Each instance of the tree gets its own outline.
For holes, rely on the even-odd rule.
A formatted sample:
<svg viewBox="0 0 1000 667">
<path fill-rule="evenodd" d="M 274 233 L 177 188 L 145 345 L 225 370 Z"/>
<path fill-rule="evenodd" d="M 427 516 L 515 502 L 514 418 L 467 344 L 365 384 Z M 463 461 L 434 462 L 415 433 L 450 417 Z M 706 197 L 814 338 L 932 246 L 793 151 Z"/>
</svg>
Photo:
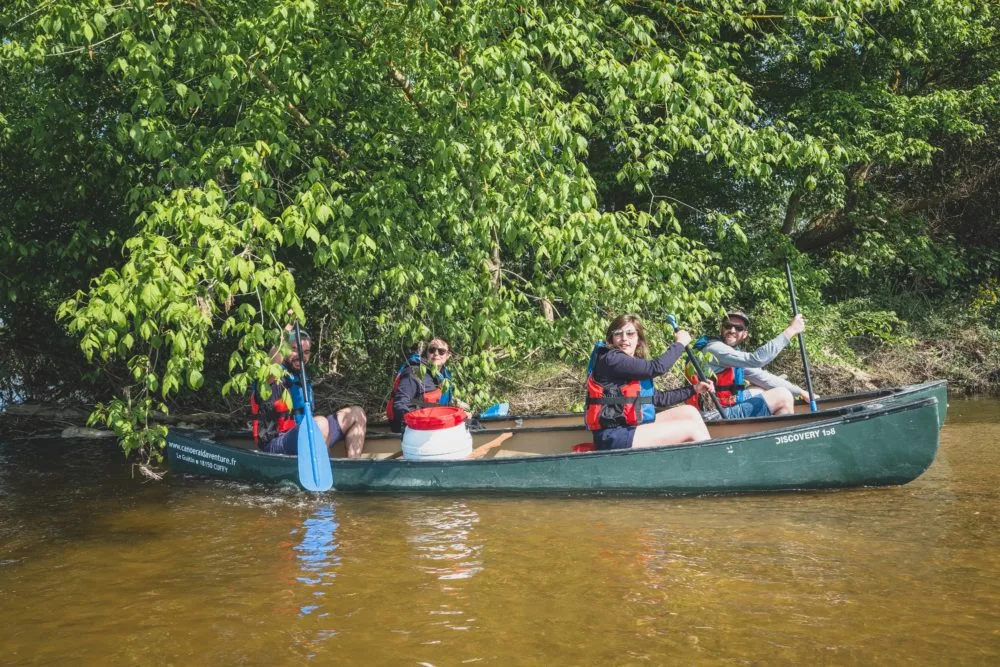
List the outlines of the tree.
<svg viewBox="0 0 1000 667">
<path fill-rule="evenodd" d="M 266 357 L 288 310 L 321 327 L 327 364 L 364 384 L 372 397 L 411 341 L 442 333 L 464 354 L 459 368 L 477 403 L 490 399 L 490 382 L 539 352 L 579 363 L 612 314 L 636 310 L 655 320 L 672 311 L 692 321 L 712 315 L 739 288 L 737 273 L 761 259 L 756 244 L 789 250 L 775 235 L 791 233 L 800 249 L 828 218 L 855 220 L 898 204 L 891 170 L 938 156 L 937 145 L 983 135 L 995 64 L 985 52 L 953 85 L 982 85 L 967 94 L 911 91 L 909 69 L 895 88 L 887 59 L 949 63 L 963 55 L 954 40 L 971 35 L 980 50 L 994 38 L 992 15 L 974 3 L 923 2 L 898 19 L 899 1 L 782 2 L 766 11 L 760 2 L 419 1 L 384 3 L 307 0 L 54 1 L 38 5 L 18 0 L 0 8 L 1 140 L 0 193 L 10 225 L 5 225 L 2 322 L 17 359 L 28 322 L 43 323 L 55 313 L 99 372 L 87 390 L 102 402 L 94 416 L 113 425 L 127 450 L 155 451 L 163 432 L 149 429 L 149 412 L 189 398 L 202 385 L 236 396 L 275 369 Z M 73 384 L 67 353 L 58 377 Z M 905 41 L 923 33 L 933 48 Z M 69 341 L 56 331 L 46 341 Z"/>
</svg>

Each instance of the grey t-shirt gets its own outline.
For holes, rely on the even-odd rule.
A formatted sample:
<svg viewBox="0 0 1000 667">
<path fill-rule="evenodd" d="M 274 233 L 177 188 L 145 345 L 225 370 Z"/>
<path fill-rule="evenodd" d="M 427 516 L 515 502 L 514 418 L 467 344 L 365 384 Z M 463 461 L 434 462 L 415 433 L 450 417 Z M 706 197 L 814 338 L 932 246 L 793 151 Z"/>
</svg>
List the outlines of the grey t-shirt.
<svg viewBox="0 0 1000 667">
<path fill-rule="evenodd" d="M 752 352 L 745 352 L 730 346 L 719 340 L 712 340 L 704 347 L 716 360 L 709 365 L 716 374 L 727 367 L 744 368 L 744 378 L 753 385 L 766 389 L 781 387 L 788 389 L 795 397 L 806 393 L 804 389 L 762 369 L 769 363 L 791 342 L 782 333 L 773 339 Z"/>
</svg>

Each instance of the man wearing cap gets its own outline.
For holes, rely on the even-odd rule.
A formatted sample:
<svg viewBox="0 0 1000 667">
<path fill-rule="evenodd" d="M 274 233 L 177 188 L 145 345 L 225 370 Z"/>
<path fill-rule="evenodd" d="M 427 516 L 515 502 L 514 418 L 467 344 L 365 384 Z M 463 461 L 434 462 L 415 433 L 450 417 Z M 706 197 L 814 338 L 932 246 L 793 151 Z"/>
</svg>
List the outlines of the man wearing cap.
<svg viewBox="0 0 1000 667">
<path fill-rule="evenodd" d="M 805 321 L 801 315 L 796 315 L 781 334 L 752 352 L 743 352 L 737 348 L 747 338 L 751 319 L 741 310 L 728 310 L 722 321 L 720 337 L 702 337 L 694 344 L 695 349 L 708 351 L 713 356 L 709 366 L 716 376 L 715 383 L 717 394 L 721 404 L 726 407 L 728 419 L 788 414 L 794 411 L 794 395 L 809 400 L 808 392 L 798 386 L 762 369 L 769 363 L 789 344 L 793 337 L 805 330 Z M 693 369 L 686 369 L 689 378 L 696 378 Z"/>
</svg>

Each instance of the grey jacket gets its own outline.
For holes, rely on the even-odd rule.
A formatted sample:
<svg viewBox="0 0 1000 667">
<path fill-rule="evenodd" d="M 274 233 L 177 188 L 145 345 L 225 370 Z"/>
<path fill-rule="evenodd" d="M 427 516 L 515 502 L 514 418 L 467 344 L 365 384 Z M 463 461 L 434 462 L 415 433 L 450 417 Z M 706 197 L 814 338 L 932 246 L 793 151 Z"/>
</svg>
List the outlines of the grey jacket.
<svg viewBox="0 0 1000 667">
<path fill-rule="evenodd" d="M 744 368 L 744 378 L 753 385 L 766 389 L 781 387 L 788 389 L 795 396 L 806 394 L 804 389 L 762 369 L 769 363 L 791 342 L 782 333 L 773 339 L 752 352 L 744 352 L 730 346 L 719 340 L 710 340 L 704 349 L 712 355 L 715 361 L 709 364 L 712 370 L 717 373 L 728 367 Z"/>
</svg>

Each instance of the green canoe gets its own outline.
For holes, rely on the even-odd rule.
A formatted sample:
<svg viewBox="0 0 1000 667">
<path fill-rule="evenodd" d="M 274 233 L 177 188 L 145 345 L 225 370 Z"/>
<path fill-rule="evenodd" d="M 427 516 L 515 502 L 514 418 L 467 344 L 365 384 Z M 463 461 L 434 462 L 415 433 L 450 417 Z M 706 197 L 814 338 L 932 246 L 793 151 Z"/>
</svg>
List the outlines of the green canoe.
<svg viewBox="0 0 1000 667">
<path fill-rule="evenodd" d="M 626 493 L 688 494 L 817 489 L 905 484 L 919 476 L 932 463 L 938 447 L 941 416 L 938 397 L 923 391 L 905 395 L 895 394 L 833 410 L 775 418 L 710 423 L 711 440 L 695 444 L 642 449 L 573 454 L 571 444 L 590 441 L 590 434 L 580 427 L 524 427 L 517 429 L 487 429 L 473 434 L 477 446 L 506 432 L 514 435 L 485 458 L 448 461 L 408 461 L 399 457 L 400 437 L 385 435 L 368 436 L 363 459 L 339 458 L 335 447 L 333 469 L 338 492 L 409 492 Z M 204 432 L 175 429 L 168 434 L 167 461 L 172 472 L 259 482 L 298 482 L 296 457 L 263 453 L 251 448 L 248 440 L 221 442 Z"/>
</svg>

